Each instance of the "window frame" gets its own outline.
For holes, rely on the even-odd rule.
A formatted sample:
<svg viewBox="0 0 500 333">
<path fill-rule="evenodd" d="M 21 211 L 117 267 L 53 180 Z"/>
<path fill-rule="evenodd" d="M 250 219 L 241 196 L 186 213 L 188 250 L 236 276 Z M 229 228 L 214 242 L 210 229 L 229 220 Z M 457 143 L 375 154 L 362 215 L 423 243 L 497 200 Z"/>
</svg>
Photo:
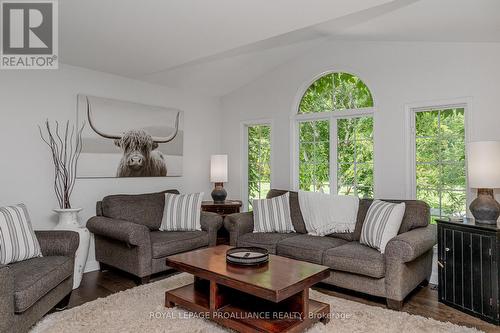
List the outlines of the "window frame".
<svg viewBox="0 0 500 333">
<path fill-rule="evenodd" d="M 302 122 L 320 120 L 329 120 L 330 146 L 329 148 L 330 158 L 329 164 L 330 170 L 329 174 L 330 178 L 330 193 L 336 194 L 338 185 L 337 176 L 337 147 L 338 143 L 337 136 L 337 119 L 354 118 L 369 116 L 373 118 L 374 127 L 373 150 L 373 169 L 374 179 L 373 190 L 374 196 L 376 195 L 375 180 L 375 162 L 376 158 L 375 139 L 375 124 L 376 120 L 374 116 L 377 109 L 376 98 L 373 90 L 364 78 L 354 71 L 350 70 L 335 69 L 320 73 L 304 84 L 301 88 L 298 93 L 292 109 L 292 114 L 290 118 L 290 163 L 291 167 L 290 178 L 290 183 L 295 191 L 299 190 L 299 163 L 300 165 L 299 152 L 300 146 L 299 123 Z M 341 72 L 349 73 L 359 78 L 370 90 L 373 102 L 373 106 L 364 108 L 335 110 L 331 111 L 312 113 L 300 113 L 300 104 L 304 95 L 310 86 L 317 80 L 326 75 Z M 331 189 L 335 189 L 334 193 Z"/>
<path fill-rule="evenodd" d="M 406 137 L 407 163 L 407 187 L 406 194 L 408 199 L 416 200 L 417 189 L 416 182 L 416 113 L 421 112 L 460 108 L 464 108 L 464 123 L 465 165 L 465 178 L 466 182 L 465 186 L 466 198 L 466 215 L 470 217 L 469 206 L 475 195 L 468 184 L 468 166 L 467 151 L 470 140 L 470 130 L 472 107 L 472 98 L 468 97 L 466 98 L 460 98 L 445 100 L 414 103 L 405 105 L 406 119 L 406 124 L 405 128 L 407 133 Z"/>
<path fill-rule="evenodd" d="M 241 145 L 242 146 L 240 159 L 241 163 L 241 185 L 240 196 L 242 199 L 242 207 L 245 212 L 249 210 L 248 203 L 249 200 L 248 185 L 248 128 L 254 126 L 270 126 L 270 184 L 271 188 L 272 188 L 274 180 L 273 172 L 274 168 L 274 153 L 273 155 L 274 147 L 274 123 L 272 119 L 257 119 L 255 120 L 248 120 L 240 122 Z"/>
</svg>

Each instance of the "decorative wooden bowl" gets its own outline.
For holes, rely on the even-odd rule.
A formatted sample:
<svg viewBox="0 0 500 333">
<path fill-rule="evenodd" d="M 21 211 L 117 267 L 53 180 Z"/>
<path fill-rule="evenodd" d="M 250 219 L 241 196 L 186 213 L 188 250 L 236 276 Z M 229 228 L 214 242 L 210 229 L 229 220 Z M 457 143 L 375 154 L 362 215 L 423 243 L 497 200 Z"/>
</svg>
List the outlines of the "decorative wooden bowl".
<svg viewBox="0 0 500 333">
<path fill-rule="evenodd" d="M 231 249 L 226 252 L 226 261 L 231 264 L 241 265 L 248 266 L 256 266 L 268 262 L 269 258 L 269 254 L 267 250 L 263 248 L 255 247 L 236 247 Z"/>
</svg>

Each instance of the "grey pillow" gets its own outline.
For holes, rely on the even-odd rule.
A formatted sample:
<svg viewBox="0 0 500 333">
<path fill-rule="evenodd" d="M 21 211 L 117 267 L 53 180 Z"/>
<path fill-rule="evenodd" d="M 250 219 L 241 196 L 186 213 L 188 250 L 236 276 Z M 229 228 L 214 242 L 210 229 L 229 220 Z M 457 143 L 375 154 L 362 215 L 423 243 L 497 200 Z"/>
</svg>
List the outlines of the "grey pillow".
<svg viewBox="0 0 500 333">
<path fill-rule="evenodd" d="M 102 201 L 101 205 L 102 215 L 106 217 L 123 220 L 147 226 L 151 230 L 158 230 L 161 224 L 163 214 L 165 199 L 165 193 L 179 194 L 179 191 L 173 189 L 157 193 L 139 194 L 122 194 L 106 196 Z"/>
</svg>

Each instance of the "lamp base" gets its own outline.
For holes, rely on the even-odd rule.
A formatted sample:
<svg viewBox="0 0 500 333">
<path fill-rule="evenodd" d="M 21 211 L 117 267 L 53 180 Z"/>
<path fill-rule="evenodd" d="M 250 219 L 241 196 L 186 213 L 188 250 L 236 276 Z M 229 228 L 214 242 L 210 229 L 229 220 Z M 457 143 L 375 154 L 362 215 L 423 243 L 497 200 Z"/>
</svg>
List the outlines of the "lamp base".
<svg viewBox="0 0 500 333">
<path fill-rule="evenodd" d="M 488 224 L 497 224 L 497 220 L 500 215 L 500 205 L 494 198 L 492 189 L 478 189 L 478 194 L 477 198 L 472 201 L 469 207 L 471 212 L 475 219 L 477 223 Z"/>
<path fill-rule="evenodd" d="M 223 187 L 223 183 L 215 183 L 215 187 L 213 191 L 211 193 L 212 198 L 215 203 L 224 203 L 227 196 L 227 192 L 226 191 Z"/>
</svg>

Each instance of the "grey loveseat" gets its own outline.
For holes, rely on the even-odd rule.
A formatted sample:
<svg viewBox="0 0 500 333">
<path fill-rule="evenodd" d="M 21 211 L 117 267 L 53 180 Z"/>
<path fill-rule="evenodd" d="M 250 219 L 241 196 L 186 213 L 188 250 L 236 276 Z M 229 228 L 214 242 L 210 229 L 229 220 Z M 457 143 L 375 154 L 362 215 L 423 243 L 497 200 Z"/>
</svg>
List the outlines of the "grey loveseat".
<svg viewBox="0 0 500 333">
<path fill-rule="evenodd" d="M 73 286 L 74 256 L 79 244 L 79 233 L 68 231 L 34 231 L 40 244 L 43 257 L 34 258 L 2 266 L 0 264 L 0 332 L 27 332 L 31 326 L 54 307 L 65 307 L 69 301 Z"/>
<path fill-rule="evenodd" d="M 406 208 L 399 234 L 388 243 L 384 254 L 359 242 L 362 226 L 368 209 L 372 202 L 369 198 L 360 200 L 355 232 L 347 234 L 334 234 L 322 237 L 308 235 L 299 206 L 297 192 L 290 192 L 291 219 L 297 233 L 253 233 L 253 216 L 251 212 L 228 215 L 223 223 L 230 234 L 230 244 L 234 246 L 253 246 L 264 247 L 274 254 L 328 266 L 331 268 L 331 275 L 325 282 L 332 285 L 386 298 L 388 307 L 399 310 L 402 306 L 404 298 L 420 284 L 428 282 L 432 271 L 433 246 L 436 242 L 436 229 L 434 225 L 429 225 L 430 217 L 430 208 L 425 202 L 413 200 L 387 200 L 393 202 L 405 202 Z M 284 190 L 271 190 L 268 194 L 268 198 L 284 194 Z"/>
<path fill-rule="evenodd" d="M 164 192 L 135 195 L 115 195 L 107 196 L 97 203 L 97 215 L 88 221 L 87 227 L 95 236 L 95 247 L 96 259 L 102 266 L 107 265 L 120 269 L 138 277 L 139 283 L 147 283 L 152 274 L 171 269 L 165 264 L 167 256 L 204 247 L 216 245 L 217 232 L 222 226 L 222 219 L 217 213 L 201 212 L 201 231 L 177 231 L 173 232 L 159 231 L 164 210 L 165 192 L 178 194 L 178 190 L 169 190 Z"/>
</svg>

